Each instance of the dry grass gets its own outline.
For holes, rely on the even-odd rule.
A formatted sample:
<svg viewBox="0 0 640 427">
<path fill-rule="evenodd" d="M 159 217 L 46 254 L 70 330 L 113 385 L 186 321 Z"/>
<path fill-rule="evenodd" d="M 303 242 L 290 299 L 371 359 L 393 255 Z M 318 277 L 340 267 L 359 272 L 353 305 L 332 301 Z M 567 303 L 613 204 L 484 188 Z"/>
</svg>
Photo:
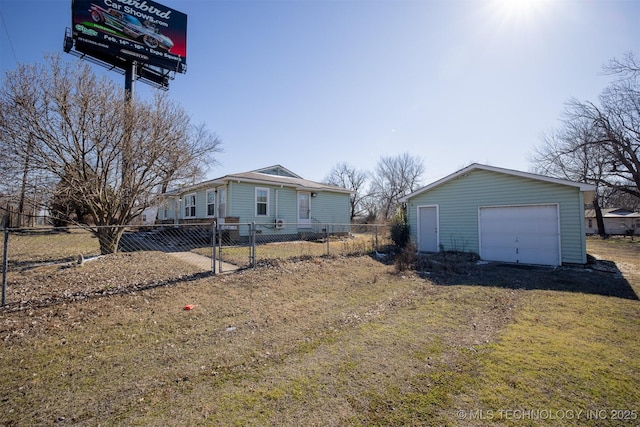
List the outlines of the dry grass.
<svg viewBox="0 0 640 427">
<path fill-rule="evenodd" d="M 622 239 L 601 240 L 594 238 L 588 241 L 588 251 L 598 259 L 615 260 L 615 263 L 597 263 L 593 267 L 606 267 L 607 273 L 593 273 L 576 283 L 564 277 L 556 283 L 548 283 L 547 289 L 537 286 L 527 292 L 526 301 L 515 318 L 500 334 L 500 340 L 487 346 L 481 361 L 482 379 L 456 398 L 456 408 L 463 408 L 466 414 L 473 414 L 472 410 L 484 409 L 484 421 L 499 422 L 504 425 L 524 426 L 549 425 L 635 426 L 640 424 L 640 347 L 637 342 L 640 335 L 640 304 L 637 297 L 640 293 L 640 244 Z M 467 425 L 478 425 L 477 419 Z M 585 283 L 582 291 L 578 285 Z"/>
<path fill-rule="evenodd" d="M 15 231 L 9 234 L 9 265 L 12 269 L 39 264 L 47 262 L 54 263 L 74 260 L 80 254 L 91 256 L 100 254 L 99 242 L 91 232 L 78 228 L 44 228 L 40 229 L 31 229 L 23 232 Z"/>
<path fill-rule="evenodd" d="M 258 262 L 305 257 L 340 256 L 367 255 L 377 249 L 393 244 L 389 237 L 380 235 L 377 239 L 374 235 L 357 233 L 346 236 L 332 236 L 329 241 L 323 240 L 306 241 L 302 240 L 260 244 L 256 245 L 256 258 Z M 250 250 L 249 246 L 224 246 L 221 254 L 223 261 L 241 266 L 248 265 L 248 261 Z M 210 256 L 211 248 L 200 248 L 193 251 L 202 255 Z"/>
<path fill-rule="evenodd" d="M 639 246 L 624 242 L 589 240 L 589 251 L 616 263 L 621 273 L 573 269 L 518 269 L 496 266 L 478 266 L 462 259 L 437 260 L 420 273 L 400 272 L 367 256 L 273 260 L 256 269 L 217 277 L 196 275 L 178 261 L 161 258 L 155 265 L 138 253 L 106 257 L 83 266 L 29 273 L 53 294 L 56 287 L 67 287 L 75 272 L 85 278 L 76 282 L 89 297 L 62 297 L 15 304 L 0 312 L 0 373 L 1 423 L 7 425 L 440 425 L 479 425 L 495 423 L 498 409 L 640 409 L 640 396 L 634 385 L 640 383 L 640 307 Z M 504 425 L 637 425 L 606 420 L 503 420 Z M 91 293 L 97 282 L 122 278 L 111 292 Z M 492 419 L 472 420 L 459 416 L 480 409 L 492 412 Z M 192 310 L 182 310 L 187 303 L 196 305 Z"/>
</svg>

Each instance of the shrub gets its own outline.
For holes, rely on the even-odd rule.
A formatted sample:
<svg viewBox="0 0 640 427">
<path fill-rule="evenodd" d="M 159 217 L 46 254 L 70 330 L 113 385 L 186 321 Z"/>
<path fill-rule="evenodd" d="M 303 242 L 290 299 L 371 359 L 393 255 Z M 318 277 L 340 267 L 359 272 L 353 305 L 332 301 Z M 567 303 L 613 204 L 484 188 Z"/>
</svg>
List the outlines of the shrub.
<svg viewBox="0 0 640 427">
<path fill-rule="evenodd" d="M 413 269 L 417 258 L 416 252 L 416 248 L 413 244 L 409 243 L 403 249 L 395 258 L 395 262 L 396 270 L 400 272 L 408 270 Z"/>
<path fill-rule="evenodd" d="M 391 238 L 395 245 L 400 246 L 398 247 L 404 248 L 409 242 L 409 225 L 402 223 L 396 223 L 391 226 Z"/>
</svg>

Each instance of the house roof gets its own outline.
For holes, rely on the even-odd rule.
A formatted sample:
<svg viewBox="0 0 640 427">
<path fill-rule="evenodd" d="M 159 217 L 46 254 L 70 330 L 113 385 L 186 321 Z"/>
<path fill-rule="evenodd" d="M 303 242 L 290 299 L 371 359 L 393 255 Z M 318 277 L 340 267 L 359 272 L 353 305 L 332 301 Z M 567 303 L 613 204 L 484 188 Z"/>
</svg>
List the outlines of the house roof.
<svg viewBox="0 0 640 427">
<path fill-rule="evenodd" d="M 557 184 L 579 188 L 580 191 L 593 194 L 595 191 L 595 186 L 590 184 L 581 183 L 563 179 L 550 177 L 542 175 L 514 170 L 485 165 L 476 163 L 470 165 L 415 191 L 399 200 L 404 203 L 409 199 L 415 196 L 430 190 L 467 174 L 475 170 L 482 170 L 505 174 L 518 177 L 532 179 Z M 585 203 L 588 203 L 586 196 Z"/>
<path fill-rule="evenodd" d="M 632 211 L 627 209 L 621 208 L 604 208 L 600 210 L 602 211 L 603 218 L 640 218 L 640 213 Z M 585 217 L 590 218 L 594 218 L 596 217 L 594 209 L 585 209 Z"/>
<path fill-rule="evenodd" d="M 251 171 L 231 174 L 226 175 L 222 177 L 206 181 L 190 186 L 168 192 L 167 194 L 181 194 L 199 189 L 205 187 L 225 185 L 229 182 L 246 182 L 267 185 L 290 187 L 300 190 L 313 191 L 324 191 L 350 194 L 353 191 L 340 187 L 321 183 L 305 179 L 285 168 L 280 165 L 275 165 Z"/>
</svg>

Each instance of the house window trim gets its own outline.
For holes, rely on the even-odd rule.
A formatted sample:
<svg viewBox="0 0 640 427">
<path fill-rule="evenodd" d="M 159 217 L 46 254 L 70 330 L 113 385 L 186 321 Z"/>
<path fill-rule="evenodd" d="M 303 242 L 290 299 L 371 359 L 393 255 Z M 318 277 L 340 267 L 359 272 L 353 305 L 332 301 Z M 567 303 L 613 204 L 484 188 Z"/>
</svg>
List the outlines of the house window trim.
<svg viewBox="0 0 640 427">
<path fill-rule="evenodd" d="M 269 188 L 263 187 L 256 187 L 255 190 L 254 195 L 255 193 L 254 202 L 254 211 L 255 217 L 259 217 L 263 218 L 269 216 L 270 208 L 270 193 Z M 263 191 L 266 192 L 266 207 L 265 214 L 258 214 L 258 195 L 259 191 Z M 265 202 L 261 202 L 259 203 L 263 203 Z"/>
<path fill-rule="evenodd" d="M 196 218 L 197 214 L 196 208 L 197 204 L 197 193 L 189 193 L 184 196 L 183 199 L 184 210 L 183 211 L 184 216 L 182 217 L 185 219 L 189 219 Z M 187 200 L 189 200 L 192 196 L 193 198 L 193 205 L 187 205 Z M 188 208 L 192 209 L 193 213 L 193 215 L 187 215 L 187 208 Z"/>
<path fill-rule="evenodd" d="M 216 191 L 215 189 L 211 189 L 206 191 L 206 217 L 211 218 L 212 218 L 216 217 L 217 211 L 216 213 L 217 207 L 217 196 Z M 213 206 L 213 214 L 208 213 L 210 212 L 209 208 L 212 204 Z M 213 203 L 210 203 L 210 194 L 213 194 Z"/>
<path fill-rule="evenodd" d="M 217 210 L 218 218 L 225 218 L 227 214 L 227 186 L 221 186 L 216 189 L 217 195 L 216 194 Z M 222 196 L 224 193 L 224 200 L 222 200 Z"/>
</svg>

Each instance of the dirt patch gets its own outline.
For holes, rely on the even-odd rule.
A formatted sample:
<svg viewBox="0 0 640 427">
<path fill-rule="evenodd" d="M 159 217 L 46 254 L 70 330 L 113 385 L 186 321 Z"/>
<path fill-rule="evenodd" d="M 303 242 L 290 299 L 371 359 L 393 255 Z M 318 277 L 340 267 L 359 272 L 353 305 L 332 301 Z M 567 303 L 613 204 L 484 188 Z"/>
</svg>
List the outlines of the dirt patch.
<svg viewBox="0 0 640 427">
<path fill-rule="evenodd" d="M 638 295 L 627 277 L 634 277 L 632 269 L 624 261 L 616 263 L 610 260 L 591 257 L 591 262 L 583 266 L 570 266 L 552 267 L 484 262 L 478 260 L 472 255 L 460 253 L 419 255 L 414 264 L 417 273 L 437 284 L 445 286 L 452 285 L 470 284 L 520 290 L 554 290 L 564 292 L 576 292 L 638 300 Z"/>
</svg>

